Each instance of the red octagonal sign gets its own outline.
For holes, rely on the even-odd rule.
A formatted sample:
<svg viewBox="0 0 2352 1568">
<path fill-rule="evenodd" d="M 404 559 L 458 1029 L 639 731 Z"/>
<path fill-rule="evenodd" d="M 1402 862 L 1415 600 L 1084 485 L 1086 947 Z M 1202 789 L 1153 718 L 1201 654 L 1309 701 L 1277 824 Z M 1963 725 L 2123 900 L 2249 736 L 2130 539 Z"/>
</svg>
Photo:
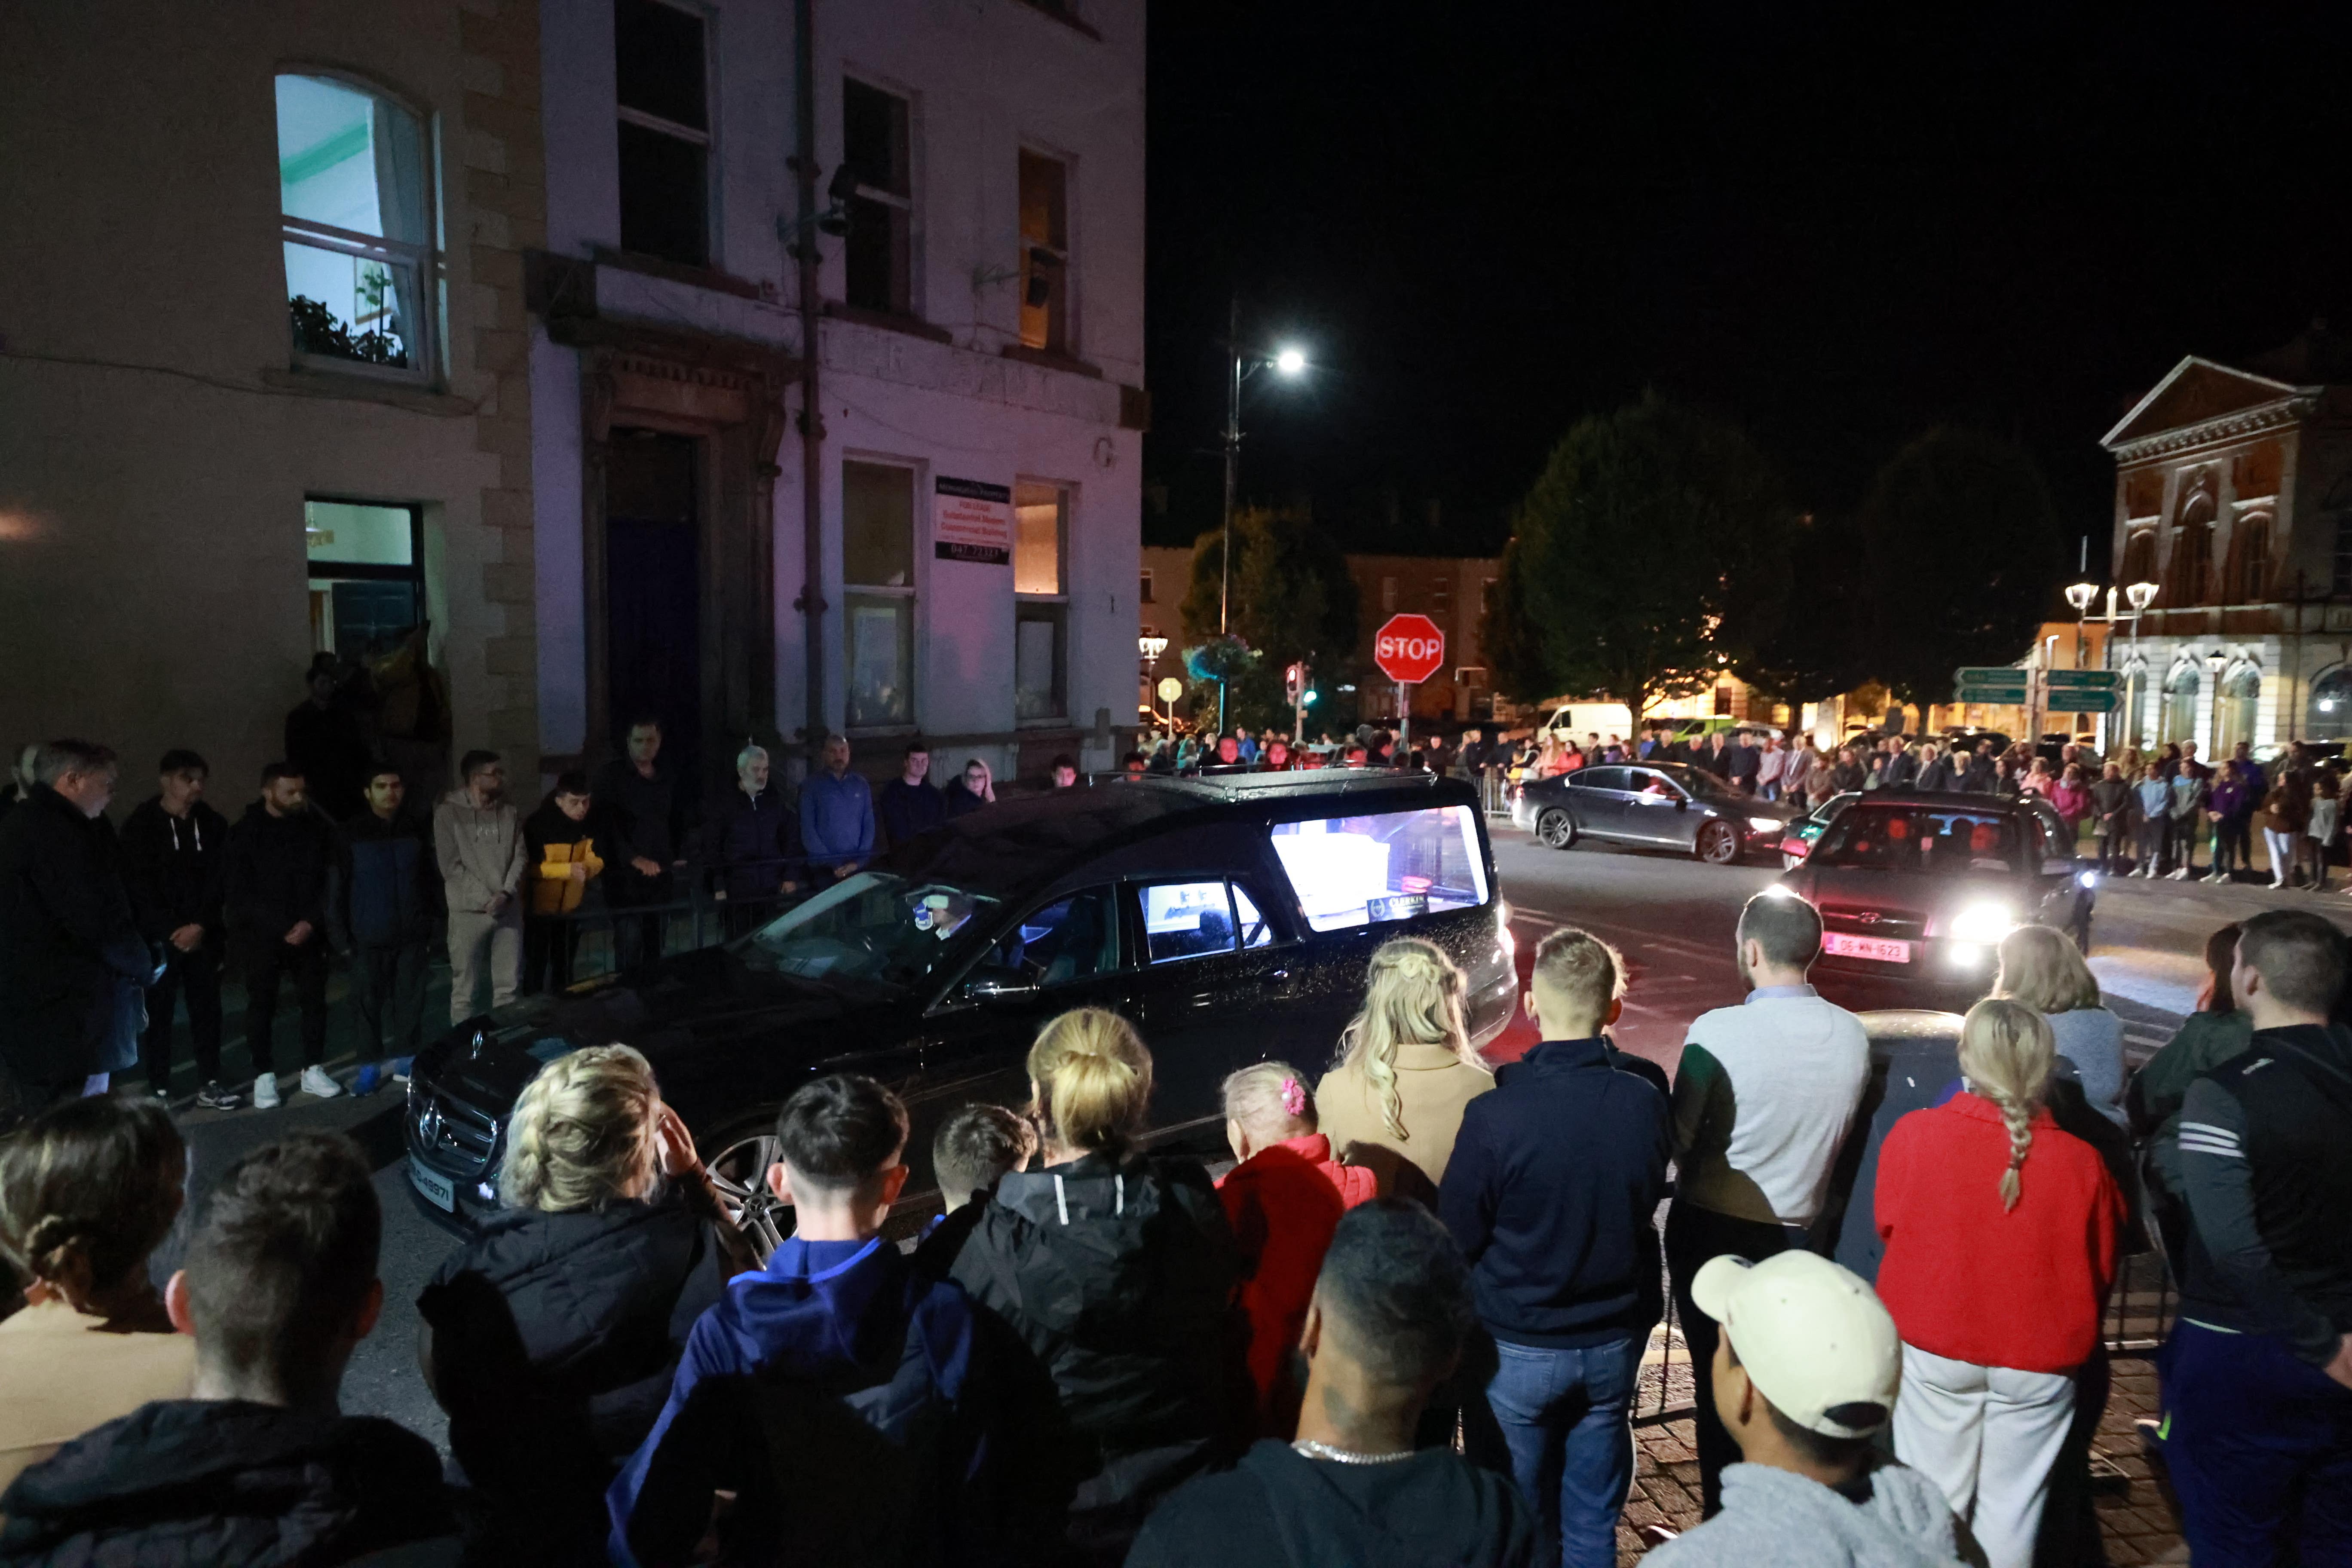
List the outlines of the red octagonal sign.
<svg viewBox="0 0 2352 1568">
<path fill-rule="evenodd" d="M 1391 680 L 1402 683 L 1416 683 L 1425 680 L 1444 663 L 1444 637 L 1443 631 L 1427 616 L 1412 612 L 1394 616 L 1381 626 L 1375 639 L 1374 661 Z"/>
</svg>

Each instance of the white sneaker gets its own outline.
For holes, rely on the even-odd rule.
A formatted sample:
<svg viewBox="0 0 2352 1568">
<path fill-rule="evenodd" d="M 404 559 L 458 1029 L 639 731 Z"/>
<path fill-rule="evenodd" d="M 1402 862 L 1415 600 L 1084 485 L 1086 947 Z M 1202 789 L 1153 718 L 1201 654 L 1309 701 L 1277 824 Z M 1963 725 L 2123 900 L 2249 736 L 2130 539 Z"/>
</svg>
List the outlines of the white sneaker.
<svg viewBox="0 0 2352 1568">
<path fill-rule="evenodd" d="M 257 1110 L 277 1109 L 281 1102 L 278 1086 L 274 1073 L 266 1072 L 257 1075 L 253 1085 L 253 1103 Z"/>
<path fill-rule="evenodd" d="M 320 1066 L 310 1066 L 303 1068 L 299 1086 L 302 1092 L 322 1099 L 335 1098 L 343 1092 L 342 1087 Z"/>
<path fill-rule="evenodd" d="M 2184 866 L 2171 873 L 2168 879 L 2172 879 L 2178 881 L 2189 879 L 2191 874 L 2189 868 Z"/>
</svg>

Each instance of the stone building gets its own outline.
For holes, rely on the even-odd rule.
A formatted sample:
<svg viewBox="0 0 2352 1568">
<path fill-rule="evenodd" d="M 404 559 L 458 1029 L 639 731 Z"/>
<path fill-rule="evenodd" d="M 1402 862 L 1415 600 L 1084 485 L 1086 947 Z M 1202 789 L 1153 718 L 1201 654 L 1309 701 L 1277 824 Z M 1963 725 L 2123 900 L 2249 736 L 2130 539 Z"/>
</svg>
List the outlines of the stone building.
<svg viewBox="0 0 2352 1568">
<path fill-rule="evenodd" d="M 2125 674 L 2126 703 L 2113 731 L 2127 745 L 2194 740 L 2210 753 L 2248 741 L 2259 751 L 2293 741 L 2352 739 L 2352 346 L 2320 325 L 2279 350 L 2233 365 L 2187 356 L 2102 439 L 2118 464 L 2111 551 L 2116 584 L 2155 584 L 2151 605 L 2135 626 L 2126 608 L 2108 645 L 2110 667 Z"/>
<path fill-rule="evenodd" d="M 214 763 L 215 797 L 234 813 L 281 740 L 314 651 L 386 666 L 383 733 L 439 767 L 450 746 L 504 748 L 526 782 L 536 770 L 531 388 L 527 370 L 522 252 L 542 243 L 540 30 L 530 0 L 385 0 L 374 5 L 214 6 L 149 0 L 0 6 L 0 744 L 75 733 L 112 743 L 125 755 L 125 799 L 147 794 L 162 750 L 193 745 Z M 416 639 L 436 679 L 415 679 Z"/>
<path fill-rule="evenodd" d="M 949 762 L 984 756 L 1003 776 L 1035 773 L 1064 750 L 1106 768 L 1136 721 L 1129 683 L 1137 609 L 1143 331 L 1143 7 L 1141 0 L 542 0 L 549 190 L 546 247 L 531 262 L 530 378 L 540 420 L 534 517 L 538 699 L 546 765 L 612 755 L 632 717 L 651 710 L 715 778 L 739 746 L 845 727 L 868 771 L 895 773 L 899 747 L 919 731 Z M 814 255 L 814 289 L 803 298 L 803 255 Z"/>
</svg>

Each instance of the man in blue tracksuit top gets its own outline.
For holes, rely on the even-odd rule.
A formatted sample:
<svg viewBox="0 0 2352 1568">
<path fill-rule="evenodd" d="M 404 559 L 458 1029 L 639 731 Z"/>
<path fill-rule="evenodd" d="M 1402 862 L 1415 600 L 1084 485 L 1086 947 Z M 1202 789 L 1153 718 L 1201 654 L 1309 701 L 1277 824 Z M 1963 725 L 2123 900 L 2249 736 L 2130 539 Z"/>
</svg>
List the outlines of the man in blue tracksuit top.
<svg viewBox="0 0 2352 1568">
<path fill-rule="evenodd" d="M 830 879 L 845 879 L 873 857 L 877 840 L 873 793 L 865 778 L 849 773 L 850 749 L 845 736 L 828 735 L 823 752 L 824 767 L 803 783 L 798 805 L 803 850 L 821 888 Z"/>
<path fill-rule="evenodd" d="M 904 1184 L 908 1114 L 897 1097 L 868 1078 L 840 1073 L 809 1082 L 785 1105 L 777 1123 L 781 1162 L 768 1170 L 770 1189 L 795 1209 L 796 1229 L 759 1272 L 740 1276 L 694 1325 L 662 1415 L 607 1493 L 613 1562 L 651 1567 L 688 1561 L 711 1522 L 715 1492 L 732 1491 L 737 1500 L 719 1527 L 730 1561 L 894 1565 L 989 1563 L 997 1558 L 985 1521 L 986 1447 L 973 1378 L 973 1310 L 961 1287 L 920 1270 L 878 1231 Z"/>
<path fill-rule="evenodd" d="M 1612 948 L 1584 931 L 1565 926 L 1547 935 L 1534 955 L 1529 1002 L 1545 1038 L 1520 1061 L 1501 1068 L 1495 1090 L 1469 1100 L 1440 1189 L 1438 1213 L 1470 1264 L 1478 1315 L 1495 1342 L 1497 1365 L 1485 1394 L 1513 1475 L 1538 1514 L 1546 1539 L 1545 1560 L 1575 1568 L 1614 1568 L 1615 1530 L 1633 1471 L 1628 1414 L 1649 1331 L 1664 1313 L 1660 1243 L 1654 1221 L 1673 1150 L 1671 1103 L 1657 1082 L 1621 1067 L 1602 1033 L 1622 1006 L 1622 964 Z M 1474 1458 L 1502 1468 L 1486 1422 L 1470 1421 Z"/>
</svg>

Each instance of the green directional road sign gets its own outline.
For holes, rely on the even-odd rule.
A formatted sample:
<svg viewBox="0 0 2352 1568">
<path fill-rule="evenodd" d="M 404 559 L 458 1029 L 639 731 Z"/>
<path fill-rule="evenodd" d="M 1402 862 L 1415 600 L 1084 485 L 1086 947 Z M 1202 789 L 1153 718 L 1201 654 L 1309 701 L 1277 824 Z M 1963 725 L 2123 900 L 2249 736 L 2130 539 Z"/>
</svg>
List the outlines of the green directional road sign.
<svg viewBox="0 0 2352 1568">
<path fill-rule="evenodd" d="M 2055 668 L 2045 672 L 2045 681 L 2054 699 L 2061 692 L 2111 691 L 2121 686 L 2121 675 L 2117 672 L 2105 670 Z"/>
<path fill-rule="evenodd" d="M 2021 687 L 2027 682 L 2027 672 L 2015 667 L 1961 667 L 1955 671 L 1956 685 L 1963 690 L 1979 687 Z"/>
<path fill-rule="evenodd" d="M 2077 713 L 2104 713 L 2115 711 L 2120 707 L 2120 694 L 2115 690 L 2060 689 L 2049 693 L 2046 707 L 2053 711 Z"/>
<path fill-rule="evenodd" d="M 2008 687 L 1976 687 L 1961 689 L 1956 695 L 1955 701 L 1965 704 L 2015 706 L 2025 704 L 2029 689 L 2023 685 Z"/>
</svg>

